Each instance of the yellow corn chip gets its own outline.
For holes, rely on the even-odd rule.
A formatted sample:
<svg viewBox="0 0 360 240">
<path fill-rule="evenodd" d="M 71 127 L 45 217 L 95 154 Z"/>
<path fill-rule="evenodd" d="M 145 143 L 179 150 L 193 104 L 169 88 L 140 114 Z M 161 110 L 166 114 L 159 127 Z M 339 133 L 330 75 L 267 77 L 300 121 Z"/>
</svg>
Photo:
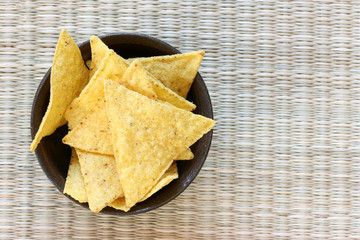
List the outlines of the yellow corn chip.
<svg viewBox="0 0 360 240">
<path fill-rule="evenodd" d="M 178 178 L 178 172 L 176 164 L 176 162 L 173 162 L 163 175 L 155 186 L 139 201 L 144 201 L 158 191 L 168 184 L 173 180 Z"/>
<path fill-rule="evenodd" d="M 169 184 L 174 179 L 178 178 L 178 174 L 176 164 L 174 161 L 173 163 L 166 171 L 159 181 L 158 182 L 146 195 L 141 201 L 145 200 L 161 189 L 165 186 Z M 124 197 L 120 197 L 110 204 L 109 206 L 114 208 L 120 210 L 127 212 L 130 208 L 126 206 L 126 202 Z"/>
<path fill-rule="evenodd" d="M 82 150 L 85 151 L 96 153 L 109 155 L 113 155 L 113 147 L 109 130 L 108 117 L 107 117 L 105 101 L 99 101 L 95 107 L 85 116 L 77 126 L 73 129 L 62 139 L 63 143 Z"/>
<path fill-rule="evenodd" d="M 157 99 L 156 94 L 153 89 L 152 85 L 149 80 L 148 76 L 145 71 L 140 65 L 138 61 L 134 60 L 130 65 L 125 72 L 120 82 L 122 85 L 133 91 L 135 91 L 139 93 L 152 99 Z"/>
<path fill-rule="evenodd" d="M 192 152 L 190 148 L 187 148 L 186 150 L 180 153 L 181 154 L 177 156 L 175 160 L 190 160 L 194 158 L 194 154 Z"/>
<path fill-rule="evenodd" d="M 92 58 L 90 70 L 90 75 L 89 73 L 90 78 L 90 80 L 101 64 L 102 61 L 109 49 L 102 41 L 101 39 L 100 39 L 96 36 L 91 36 L 90 38 L 90 42 L 91 48 Z"/>
<path fill-rule="evenodd" d="M 145 69 L 151 73 L 154 77 L 160 81 L 167 87 L 182 97 L 186 98 L 187 94 L 198 71 L 201 62 L 204 56 L 204 51 L 198 51 L 182 54 L 171 55 L 163 56 L 159 56 L 147 58 L 137 58 L 143 65 Z M 129 63 L 135 59 L 128 59 Z"/>
<path fill-rule="evenodd" d="M 166 87 L 158 80 L 153 77 L 149 72 L 145 70 L 139 60 L 135 60 L 130 64 L 135 65 L 137 74 L 142 76 L 142 78 L 147 79 L 146 83 L 150 82 L 152 88 L 155 92 L 158 99 L 169 103 L 175 106 L 185 110 L 191 111 L 195 109 L 196 107 L 194 104 L 188 101 L 174 92 L 170 89 Z M 136 91 L 136 89 L 132 89 L 128 87 L 131 90 Z"/>
<path fill-rule="evenodd" d="M 159 100 L 161 100 L 169 103 L 177 107 L 185 110 L 192 111 L 196 108 L 196 105 L 188 101 L 184 98 L 174 92 L 170 89 L 166 87 L 159 81 L 151 77 L 150 76 L 150 81 L 155 92 Z"/>
<path fill-rule="evenodd" d="M 72 151 L 70 163 L 66 180 L 65 185 L 63 192 L 69 195 L 73 198 L 82 203 L 88 201 L 87 199 L 87 195 L 86 193 L 84 180 L 81 174 L 81 169 L 78 157 L 74 149 L 72 149 Z"/>
<path fill-rule="evenodd" d="M 92 61 L 91 60 L 87 60 L 86 62 L 86 66 L 88 67 L 89 70 L 91 67 L 91 63 Z M 91 77 L 90 76 L 90 72 L 89 75 L 89 80 Z"/>
<path fill-rule="evenodd" d="M 106 108 L 110 124 L 110 129 L 113 141 L 116 163 L 117 168 L 124 193 L 127 207 L 131 207 L 144 197 L 157 182 L 171 164 L 174 158 L 187 148 L 193 144 L 214 126 L 215 122 L 211 119 L 165 104 L 150 99 L 138 93 L 132 91 L 110 80 L 105 80 L 105 86 Z"/>
<path fill-rule="evenodd" d="M 178 174 L 177 169 L 175 161 L 164 174 L 159 181 L 141 201 L 145 200 L 161 189 L 165 186 L 169 184 L 174 179 L 178 178 Z M 109 206 L 113 207 L 113 208 L 127 212 L 131 208 L 126 206 L 126 202 L 124 197 L 120 197 L 110 204 Z"/>
<path fill-rule="evenodd" d="M 121 197 L 117 199 L 116 200 L 109 204 L 109 206 L 114 208 L 118 210 L 123 210 L 121 211 L 128 212 L 130 209 L 130 207 L 127 207 L 126 204 L 125 197 Z"/>
<path fill-rule="evenodd" d="M 91 153 L 76 149 L 76 152 L 78 156 L 81 167 L 82 177 L 83 175 L 90 210 L 96 213 L 100 211 L 110 203 L 123 195 L 123 191 L 116 168 L 115 160 L 113 156 L 103 155 Z"/>
<path fill-rule="evenodd" d="M 127 68 L 127 64 L 123 58 L 116 54 L 113 50 L 109 50 L 103 60 L 100 66 L 93 76 L 90 81 L 83 90 L 78 98 L 73 101 L 68 108 L 65 113 L 65 118 L 68 122 L 69 129 L 72 129 L 81 122 L 82 118 L 83 118 L 94 108 L 98 101 L 103 101 L 104 97 L 104 92 L 103 90 L 104 86 L 103 79 L 111 79 L 115 81 L 121 78 Z"/>
<path fill-rule="evenodd" d="M 42 120 L 41 124 L 31 145 L 29 150 L 34 151 L 42 138 L 43 137 L 52 134 L 57 128 L 66 123 L 63 116 L 70 103 L 76 98 L 87 83 L 89 72 L 84 63 L 80 50 L 76 44 L 65 30 L 62 30 L 58 41 L 53 61 L 50 79 L 50 101 L 45 115 Z"/>
</svg>

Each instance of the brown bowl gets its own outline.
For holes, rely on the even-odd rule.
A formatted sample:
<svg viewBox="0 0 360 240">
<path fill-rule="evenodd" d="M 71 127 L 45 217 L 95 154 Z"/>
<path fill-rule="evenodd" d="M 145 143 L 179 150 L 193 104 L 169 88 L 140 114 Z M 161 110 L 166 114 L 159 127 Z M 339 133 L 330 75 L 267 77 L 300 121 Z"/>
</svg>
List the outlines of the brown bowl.
<svg viewBox="0 0 360 240">
<path fill-rule="evenodd" d="M 167 203 L 176 197 L 185 190 L 198 174 L 206 159 L 211 144 L 212 136 L 212 130 L 195 143 L 191 148 L 195 156 L 193 160 L 177 162 L 179 178 L 173 181 L 168 185 L 143 202 L 138 203 L 127 213 L 107 207 L 100 212 L 103 213 L 117 215 L 129 215 L 143 213 L 159 207 Z M 38 160 L 44 172 L 61 193 L 63 192 L 69 164 L 71 151 L 70 147 L 62 143 L 62 138 L 68 133 L 67 124 L 56 130 L 53 134 L 42 139 L 35 152 Z M 100 36 L 100 39 L 112 49 L 124 58 L 141 57 L 174 54 L 180 53 L 177 49 L 162 41 L 146 35 L 129 33 L 120 33 Z M 31 133 L 33 139 L 49 104 L 51 67 L 43 78 L 39 86 L 34 99 L 31 116 Z M 198 72 L 189 93 L 187 99 L 193 102 L 197 107 L 194 113 L 202 115 L 206 117 L 213 118 L 212 106 L 209 94 L 202 78 Z M 87 41 L 79 45 L 83 57 L 85 61 L 91 58 L 90 42 Z M 65 194 L 71 200 L 84 207 L 88 208 L 88 203 L 80 203 L 69 196 Z"/>
</svg>

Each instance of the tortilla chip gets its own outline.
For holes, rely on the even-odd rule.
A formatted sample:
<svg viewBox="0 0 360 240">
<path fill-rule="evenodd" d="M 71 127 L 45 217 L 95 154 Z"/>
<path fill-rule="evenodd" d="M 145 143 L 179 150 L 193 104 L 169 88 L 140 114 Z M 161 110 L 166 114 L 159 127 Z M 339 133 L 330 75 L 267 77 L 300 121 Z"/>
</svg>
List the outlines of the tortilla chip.
<svg viewBox="0 0 360 240">
<path fill-rule="evenodd" d="M 81 173 L 81 169 L 78 157 L 74 149 L 72 149 L 72 151 L 70 163 L 66 180 L 65 185 L 63 192 L 69 195 L 73 198 L 81 203 L 86 202 L 88 201 L 86 192 L 84 180 Z"/>
<path fill-rule="evenodd" d="M 114 208 L 118 210 L 123 210 L 121 211 L 128 212 L 130 210 L 130 209 L 131 208 L 126 206 L 126 202 L 124 197 L 121 197 L 117 199 L 116 200 L 109 204 L 109 206 Z"/>
<path fill-rule="evenodd" d="M 182 97 L 186 98 L 187 94 L 198 71 L 198 69 L 203 58 L 205 53 L 204 51 L 196 51 L 183 54 L 170 55 L 164 56 L 159 56 L 147 58 L 137 58 L 143 65 L 145 69 L 151 73 L 154 77 L 160 81 L 167 87 Z M 135 59 L 128 59 L 129 63 Z"/>
<path fill-rule="evenodd" d="M 139 93 L 152 99 L 157 99 L 156 93 L 153 89 L 152 85 L 146 72 L 142 67 L 140 63 L 136 60 L 130 64 L 130 65 L 125 72 L 120 82 L 122 85 L 131 90 Z"/>
<path fill-rule="evenodd" d="M 146 195 L 141 201 L 144 201 L 158 191 L 175 179 L 178 178 L 178 174 L 176 164 L 174 161 L 169 168 L 164 174 L 158 182 Z M 130 208 L 126 206 L 126 202 L 124 197 L 120 197 L 110 204 L 108 205 L 118 210 L 122 210 L 122 211 L 126 212 L 130 210 Z"/>
<path fill-rule="evenodd" d="M 90 110 L 89 114 L 84 117 L 78 125 L 65 136 L 62 140 L 63 143 L 82 150 L 84 151 L 96 153 L 109 155 L 113 155 L 113 146 L 111 140 L 111 136 L 109 131 L 109 127 L 105 101 L 100 101 L 95 107 L 94 109 Z"/>
<path fill-rule="evenodd" d="M 150 99 L 138 93 L 132 91 L 110 80 L 105 80 L 105 86 L 106 108 L 110 124 L 110 129 L 113 141 L 116 163 L 117 168 L 124 193 L 127 207 L 131 207 L 144 197 L 157 182 L 171 164 L 174 158 L 187 148 L 193 144 L 214 126 L 215 122 L 211 119 L 168 105 Z"/>
<path fill-rule="evenodd" d="M 158 191 L 167 185 L 173 180 L 178 178 L 178 171 L 177 169 L 176 162 L 173 162 L 163 175 L 155 186 L 139 201 L 144 201 Z"/>
<path fill-rule="evenodd" d="M 87 60 L 86 63 L 87 68 L 90 69 L 91 67 L 91 63 L 92 61 L 91 60 Z M 89 80 L 91 77 L 90 76 L 90 72 L 89 75 Z"/>
<path fill-rule="evenodd" d="M 192 160 L 194 158 L 194 154 L 192 152 L 190 148 L 187 148 L 187 149 L 179 154 L 175 159 L 176 160 Z"/>
<path fill-rule="evenodd" d="M 158 99 L 169 103 L 179 108 L 190 111 L 194 110 L 196 108 L 195 104 L 192 103 L 188 101 L 174 92 L 170 89 L 166 87 L 158 80 L 147 71 L 145 70 L 139 60 L 135 60 L 130 64 L 134 64 L 137 68 L 137 72 L 142 75 L 142 78 L 146 78 L 148 80 L 145 82 L 150 82 L 151 85 L 154 92 L 155 92 Z M 132 89 L 128 87 L 131 90 L 137 91 L 134 89 Z"/>
<path fill-rule="evenodd" d="M 58 41 L 53 61 L 50 79 L 50 99 L 48 107 L 33 141 L 30 147 L 30 151 L 34 151 L 43 137 L 51 134 L 59 127 L 65 124 L 64 114 L 67 108 L 73 100 L 77 97 L 88 81 L 89 70 L 86 67 L 80 51 L 76 44 L 65 30 L 62 30 Z"/>
<path fill-rule="evenodd" d="M 127 64 L 123 58 L 116 54 L 113 50 L 109 50 L 103 60 L 100 66 L 90 81 L 83 90 L 78 98 L 73 101 L 68 108 L 65 113 L 65 117 L 68 122 L 69 129 L 73 129 L 76 125 L 80 124 L 81 120 L 95 107 L 98 101 L 103 101 L 104 97 L 104 85 L 103 83 L 104 79 L 111 79 L 115 81 L 120 81 L 127 67 Z"/>
<path fill-rule="evenodd" d="M 91 51 L 92 55 L 92 59 L 89 76 L 90 76 L 90 80 L 100 66 L 102 61 L 109 49 L 102 41 L 101 39 L 100 39 L 96 36 L 91 36 L 90 39 Z"/>
<path fill-rule="evenodd" d="M 115 160 L 113 156 L 103 155 L 92 153 L 86 152 L 79 149 L 75 149 L 77 154 L 80 162 L 82 175 L 84 179 L 86 192 L 87 192 L 89 206 L 90 210 L 96 213 L 100 211 L 110 203 L 119 197 L 123 196 L 123 192 L 119 178 L 116 168 Z"/>
</svg>

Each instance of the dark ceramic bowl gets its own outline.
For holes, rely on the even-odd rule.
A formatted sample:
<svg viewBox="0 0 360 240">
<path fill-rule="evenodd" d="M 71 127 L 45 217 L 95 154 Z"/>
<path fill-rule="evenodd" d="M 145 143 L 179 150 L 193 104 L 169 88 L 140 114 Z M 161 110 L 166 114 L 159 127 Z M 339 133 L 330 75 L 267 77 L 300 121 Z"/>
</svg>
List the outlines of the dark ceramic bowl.
<svg viewBox="0 0 360 240">
<path fill-rule="evenodd" d="M 193 160 L 177 162 L 179 178 L 173 181 L 168 185 L 143 202 L 138 203 L 127 213 L 107 207 L 101 211 L 102 213 L 118 215 L 129 215 L 143 213 L 159 207 L 167 203 L 176 197 L 185 190 L 198 174 L 205 161 L 210 147 L 212 136 L 212 130 L 195 143 L 191 148 L 195 156 Z M 66 125 L 56 130 L 53 134 L 42 139 L 35 152 L 39 162 L 44 172 L 62 194 L 67 174 L 70 158 L 71 150 L 69 146 L 63 144 L 61 140 L 68 132 Z M 127 33 L 120 33 L 101 36 L 102 41 L 124 58 L 141 57 L 145 57 L 161 55 L 176 54 L 180 52 L 177 49 L 162 41 L 146 35 Z M 50 90 L 50 74 L 51 70 L 50 68 L 43 78 L 36 93 L 32 107 L 31 122 L 31 133 L 33 139 L 45 113 L 49 101 Z M 188 99 L 198 106 L 194 112 L 213 119 L 212 107 L 208 91 L 200 74 L 198 72 L 188 95 Z M 84 61 L 89 60 L 91 56 L 90 43 L 87 41 L 79 45 Z M 82 206 L 88 208 L 88 203 L 80 203 L 69 196 L 64 194 L 70 199 Z"/>
</svg>

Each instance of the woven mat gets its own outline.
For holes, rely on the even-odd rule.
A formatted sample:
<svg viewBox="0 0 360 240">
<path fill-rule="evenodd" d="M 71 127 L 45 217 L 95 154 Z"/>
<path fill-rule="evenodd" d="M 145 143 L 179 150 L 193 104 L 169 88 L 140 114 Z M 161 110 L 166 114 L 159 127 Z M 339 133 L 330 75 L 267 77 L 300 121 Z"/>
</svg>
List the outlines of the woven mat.
<svg viewBox="0 0 360 240">
<path fill-rule="evenodd" d="M 111 1 L 1 1 L 0 14 L 0 198 L 0 239 L 96 239 L 112 239 L 116 237 L 126 239 L 265 239 L 360 239 L 360 1 L 232 1 L 155 0 L 137 1 L 133 0 Z M 209 89 L 217 122 L 210 154 L 199 176 L 182 195 L 165 206 L 148 213 L 128 217 L 97 215 L 73 203 L 57 191 L 41 170 L 33 153 L 29 152 L 30 138 L 30 113 L 33 97 L 40 81 L 51 63 L 60 28 L 66 28 L 78 43 L 87 40 L 91 34 L 102 34 L 120 32 L 139 32 L 163 39 L 184 52 L 202 49 L 207 51 L 200 71 Z"/>
</svg>

